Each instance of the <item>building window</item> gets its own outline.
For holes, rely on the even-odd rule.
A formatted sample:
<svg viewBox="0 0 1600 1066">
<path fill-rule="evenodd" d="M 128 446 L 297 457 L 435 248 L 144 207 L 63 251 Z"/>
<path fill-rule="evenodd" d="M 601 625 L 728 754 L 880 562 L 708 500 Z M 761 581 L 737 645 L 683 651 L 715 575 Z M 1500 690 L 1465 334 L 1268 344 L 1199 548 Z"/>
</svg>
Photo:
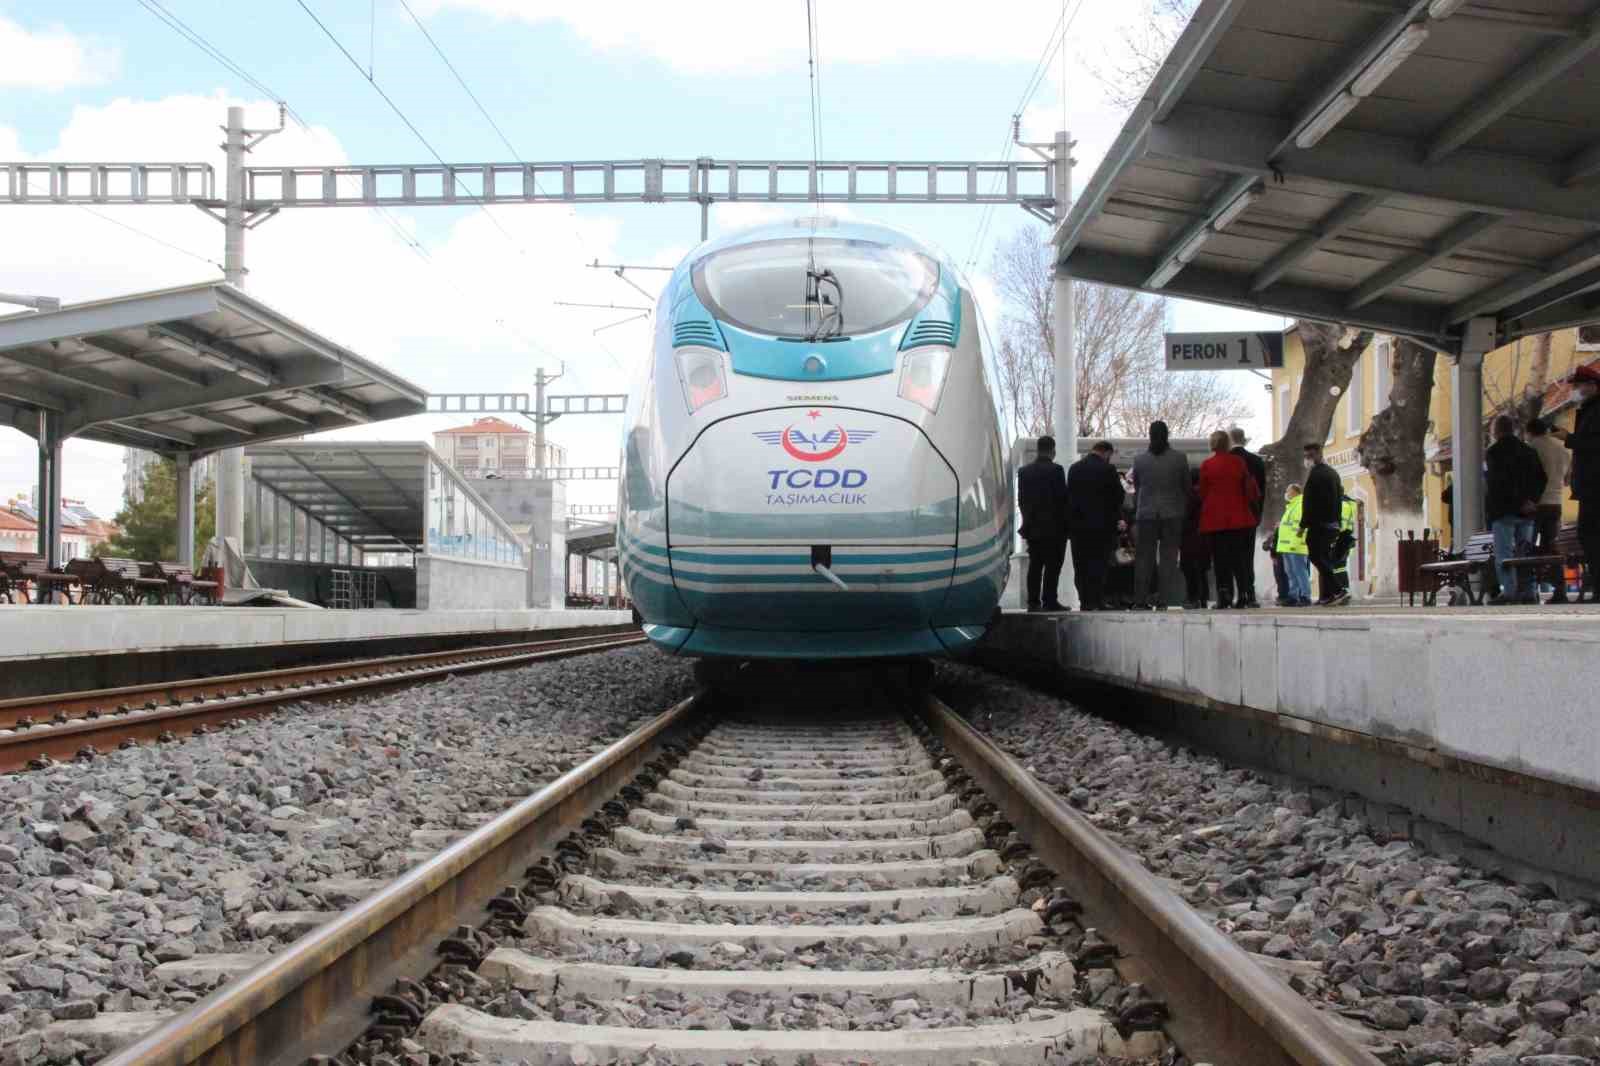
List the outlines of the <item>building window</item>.
<svg viewBox="0 0 1600 1066">
<path fill-rule="evenodd" d="M 1395 350 L 1393 338 L 1383 337 L 1378 340 L 1375 347 L 1374 382 L 1374 413 L 1380 412 L 1390 406 L 1390 398 L 1393 387 L 1393 362 Z"/>
<path fill-rule="evenodd" d="M 1366 358 L 1363 354 L 1356 362 L 1352 372 L 1351 383 L 1344 399 L 1346 414 L 1346 433 L 1351 436 L 1359 435 L 1364 427 L 1364 390 L 1363 371 Z"/>
<path fill-rule="evenodd" d="M 1578 327 L 1577 349 L 1581 351 L 1600 351 L 1600 324 L 1591 324 Z"/>
</svg>

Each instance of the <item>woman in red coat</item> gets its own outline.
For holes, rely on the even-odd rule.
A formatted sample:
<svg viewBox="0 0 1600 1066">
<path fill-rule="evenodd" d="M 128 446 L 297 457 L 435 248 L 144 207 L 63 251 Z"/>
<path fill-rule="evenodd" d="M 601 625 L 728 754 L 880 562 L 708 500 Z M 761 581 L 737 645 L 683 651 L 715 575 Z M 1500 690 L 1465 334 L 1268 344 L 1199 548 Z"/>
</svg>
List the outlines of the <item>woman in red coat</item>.
<svg viewBox="0 0 1600 1066">
<path fill-rule="evenodd" d="M 1200 466 L 1198 487 L 1201 503 L 1199 531 L 1210 540 L 1219 590 L 1248 588 L 1243 579 L 1253 564 L 1253 539 L 1256 523 L 1253 505 L 1259 498 L 1259 488 L 1242 458 L 1230 452 L 1231 441 L 1226 432 L 1218 431 L 1211 434 L 1209 441 L 1213 454 Z M 1224 599 L 1217 603 L 1219 610 L 1235 605 Z"/>
</svg>

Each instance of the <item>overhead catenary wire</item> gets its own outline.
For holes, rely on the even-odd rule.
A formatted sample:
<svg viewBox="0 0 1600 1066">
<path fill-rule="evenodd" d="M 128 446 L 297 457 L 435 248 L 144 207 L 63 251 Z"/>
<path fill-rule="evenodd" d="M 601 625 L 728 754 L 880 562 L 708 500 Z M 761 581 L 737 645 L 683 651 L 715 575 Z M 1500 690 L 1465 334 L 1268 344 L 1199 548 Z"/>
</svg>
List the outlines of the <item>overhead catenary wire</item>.
<svg viewBox="0 0 1600 1066">
<path fill-rule="evenodd" d="M 399 0 L 400 5 L 462 90 L 508 151 L 512 159 L 520 161 L 524 158 L 501 127 L 496 121 L 420 18 L 416 14 L 406 0 Z M 569 209 L 568 215 L 573 225 L 573 234 L 586 255 L 590 252 L 577 224 L 575 210 Z M 606 348 L 606 353 L 619 372 L 626 372 L 620 362 Z M 535 174 L 534 183 L 536 192 L 542 195 L 543 191 Z"/>
<path fill-rule="evenodd" d="M 1069 13 L 1068 6 L 1069 0 L 1063 0 L 1061 12 L 1013 110 L 1000 156 L 1000 163 L 1010 162 L 1015 146 L 1015 133 L 1028 106 L 1036 95 L 1049 70 L 1052 59 L 1059 50 L 1065 65 L 1067 35 L 1083 7 L 1083 0 L 1076 0 Z M 988 236 L 996 211 L 996 205 L 992 203 L 985 206 L 980 215 L 974 238 L 964 264 L 969 271 L 976 263 L 982 247 Z M 997 173 L 990 192 L 997 192 L 1004 177 L 1003 173 Z M 1065 73 L 1063 73 L 1063 125 L 1065 125 Z"/>
<path fill-rule="evenodd" d="M 288 105 L 284 97 L 273 90 L 164 6 L 157 0 L 138 0 L 139 4 L 186 40 L 193 44 L 249 86 L 285 108 L 286 113 L 303 129 L 308 128 L 302 116 Z"/>
<path fill-rule="evenodd" d="M 295 0 L 298 4 L 339 51 L 443 168 L 450 166 L 423 133 L 373 77 L 369 75 L 341 41 L 316 14 L 304 0 Z M 457 176 L 452 175 L 455 186 L 466 195 L 491 223 L 520 254 L 527 258 L 526 250 L 488 209 L 482 198 L 476 194 Z"/>
</svg>

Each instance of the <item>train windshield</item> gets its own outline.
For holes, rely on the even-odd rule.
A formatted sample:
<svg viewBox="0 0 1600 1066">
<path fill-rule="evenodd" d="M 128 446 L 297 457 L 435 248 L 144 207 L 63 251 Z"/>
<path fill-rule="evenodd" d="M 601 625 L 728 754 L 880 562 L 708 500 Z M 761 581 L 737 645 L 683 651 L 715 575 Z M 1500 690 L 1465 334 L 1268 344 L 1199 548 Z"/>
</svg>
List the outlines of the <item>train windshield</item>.
<svg viewBox="0 0 1600 1066">
<path fill-rule="evenodd" d="M 910 318 L 930 299 L 938 283 L 939 267 L 933 259 L 915 251 L 862 240 L 814 238 L 791 238 L 732 247 L 705 257 L 694 266 L 692 277 L 697 296 L 712 314 L 732 325 L 757 333 L 798 340 L 831 340 L 874 332 Z"/>
</svg>

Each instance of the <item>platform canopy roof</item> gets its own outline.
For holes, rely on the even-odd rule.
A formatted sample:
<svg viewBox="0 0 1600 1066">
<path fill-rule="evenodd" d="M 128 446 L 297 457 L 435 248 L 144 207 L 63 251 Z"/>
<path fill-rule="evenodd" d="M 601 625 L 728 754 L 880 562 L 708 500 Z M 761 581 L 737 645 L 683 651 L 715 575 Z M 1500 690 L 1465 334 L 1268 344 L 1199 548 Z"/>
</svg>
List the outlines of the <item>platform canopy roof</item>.
<svg viewBox="0 0 1600 1066">
<path fill-rule="evenodd" d="M 424 412 L 425 391 L 304 327 L 228 285 L 212 283 L 65 306 L 57 311 L 0 316 L 0 422 L 37 437 L 40 411 L 59 412 L 63 434 L 166 452 L 201 455 L 217 450 Z"/>
<path fill-rule="evenodd" d="M 438 458 L 427 445 L 417 442 L 330 441 L 326 442 L 287 442 L 252 446 L 245 451 L 251 477 L 367 552 L 423 551 L 425 543 L 425 502 L 428 497 L 428 458 Z"/>
<path fill-rule="evenodd" d="M 1101 165 L 1056 231 L 1060 260 L 1075 278 L 1290 316 L 1343 323 L 1411 336 L 1444 351 L 1458 351 L 1469 319 L 1493 318 L 1497 342 L 1600 318 L 1600 7 L 1590 0 L 1201 0 L 1193 18 Z"/>
</svg>

